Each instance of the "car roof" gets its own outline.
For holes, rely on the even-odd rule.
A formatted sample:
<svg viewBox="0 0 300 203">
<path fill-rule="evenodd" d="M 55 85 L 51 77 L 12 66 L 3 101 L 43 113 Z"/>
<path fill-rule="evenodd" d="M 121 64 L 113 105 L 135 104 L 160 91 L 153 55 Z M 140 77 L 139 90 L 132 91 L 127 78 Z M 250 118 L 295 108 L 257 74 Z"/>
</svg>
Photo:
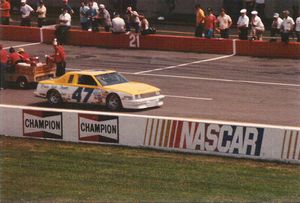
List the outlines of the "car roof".
<svg viewBox="0 0 300 203">
<path fill-rule="evenodd" d="M 113 70 L 82 70 L 80 71 L 71 71 L 67 73 L 70 74 L 77 74 L 92 75 L 99 75 L 111 73 L 117 72 Z"/>
</svg>

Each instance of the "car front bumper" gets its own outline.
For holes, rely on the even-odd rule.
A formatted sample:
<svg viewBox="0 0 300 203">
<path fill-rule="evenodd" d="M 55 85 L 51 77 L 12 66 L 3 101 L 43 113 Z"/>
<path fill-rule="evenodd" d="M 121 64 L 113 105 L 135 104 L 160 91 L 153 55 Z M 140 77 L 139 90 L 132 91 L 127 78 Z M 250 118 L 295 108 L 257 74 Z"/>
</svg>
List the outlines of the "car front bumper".
<svg viewBox="0 0 300 203">
<path fill-rule="evenodd" d="M 145 109 L 147 108 L 158 107 L 163 105 L 163 99 L 166 97 L 162 95 L 160 95 L 158 96 L 152 97 L 140 99 L 132 100 L 122 100 L 122 102 L 123 108 L 128 109 Z"/>
</svg>

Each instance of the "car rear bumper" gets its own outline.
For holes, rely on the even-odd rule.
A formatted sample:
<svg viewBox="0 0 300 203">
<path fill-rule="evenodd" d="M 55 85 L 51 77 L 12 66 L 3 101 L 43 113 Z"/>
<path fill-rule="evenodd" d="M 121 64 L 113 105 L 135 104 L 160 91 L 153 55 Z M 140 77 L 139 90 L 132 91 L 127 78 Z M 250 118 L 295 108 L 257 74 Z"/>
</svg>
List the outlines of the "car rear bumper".
<svg viewBox="0 0 300 203">
<path fill-rule="evenodd" d="M 128 109 L 144 109 L 149 108 L 162 106 L 163 104 L 163 98 L 164 100 L 165 96 L 161 95 L 159 96 L 158 96 L 146 98 L 134 100 L 122 100 L 122 102 L 123 108 Z"/>
</svg>

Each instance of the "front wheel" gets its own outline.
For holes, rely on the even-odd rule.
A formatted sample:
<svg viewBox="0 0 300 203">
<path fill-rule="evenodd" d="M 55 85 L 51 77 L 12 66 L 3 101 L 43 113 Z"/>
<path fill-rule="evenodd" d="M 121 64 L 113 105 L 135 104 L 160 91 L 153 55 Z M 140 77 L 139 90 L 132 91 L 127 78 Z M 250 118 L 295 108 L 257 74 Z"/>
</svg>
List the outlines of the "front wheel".
<svg viewBox="0 0 300 203">
<path fill-rule="evenodd" d="M 20 77 L 19 79 L 18 77 L 17 84 L 18 88 L 25 89 L 28 87 L 28 83 L 26 78 L 22 77 Z"/>
<path fill-rule="evenodd" d="M 106 104 L 107 108 L 113 111 L 114 111 L 118 110 L 122 108 L 122 104 L 120 99 L 118 95 L 116 94 L 111 94 L 110 96 L 109 94 Z"/>
<path fill-rule="evenodd" d="M 49 104 L 53 105 L 57 105 L 62 103 L 62 99 L 60 94 L 58 94 L 60 93 L 56 91 L 53 91 L 49 92 L 47 96 L 47 101 L 48 99 Z"/>
</svg>

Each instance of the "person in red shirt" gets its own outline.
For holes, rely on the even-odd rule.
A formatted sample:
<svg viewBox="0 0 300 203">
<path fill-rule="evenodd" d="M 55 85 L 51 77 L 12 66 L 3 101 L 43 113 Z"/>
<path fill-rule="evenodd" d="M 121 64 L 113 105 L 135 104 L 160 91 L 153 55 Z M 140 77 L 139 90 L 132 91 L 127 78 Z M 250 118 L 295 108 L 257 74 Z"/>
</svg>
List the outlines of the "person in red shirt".
<svg viewBox="0 0 300 203">
<path fill-rule="evenodd" d="M 205 37 L 209 39 L 213 37 L 215 28 L 216 28 L 216 25 L 217 19 L 213 13 L 213 10 L 210 8 L 208 8 L 207 11 L 207 15 L 205 17 L 204 30 L 205 28 Z"/>
<path fill-rule="evenodd" d="M 0 90 L 2 90 L 6 88 L 5 83 L 5 75 L 7 66 L 8 58 L 8 54 L 6 50 L 5 49 L 4 50 L 2 45 L 0 45 Z"/>
<path fill-rule="evenodd" d="M 23 48 L 19 48 L 18 51 L 18 53 L 23 61 L 27 63 L 31 62 L 30 61 L 30 55 L 28 53 L 27 54 Z"/>
<path fill-rule="evenodd" d="M 9 22 L 10 16 L 10 11 L 11 7 L 9 2 L 6 0 L 1 0 L 0 7 L 1 19 L 1 23 L 4 25 L 9 25 L 10 23 L 9 24 L 10 20 Z"/>
<path fill-rule="evenodd" d="M 58 44 L 56 39 L 54 39 L 53 44 L 54 49 L 55 53 L 51 56 L 53 57 L 56 64 L 56 76 L 59 77 L 65 74 L 66 64 L 66 60 L 65 62 L 66 55 L 63 46 L 60 44 Z"/>
</svg>

